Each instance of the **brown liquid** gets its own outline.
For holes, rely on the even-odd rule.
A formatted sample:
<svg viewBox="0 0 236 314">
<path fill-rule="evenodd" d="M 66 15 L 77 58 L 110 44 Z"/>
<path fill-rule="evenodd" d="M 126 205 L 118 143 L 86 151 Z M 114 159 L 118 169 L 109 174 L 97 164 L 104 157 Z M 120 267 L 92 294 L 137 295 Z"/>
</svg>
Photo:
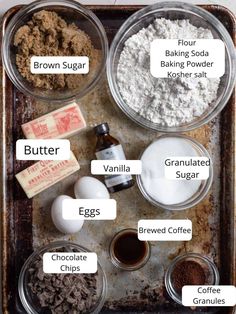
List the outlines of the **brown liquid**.
<svg viewBox="0 0 236 314">
<path fill-rule="evenodd" d="M 128 232 L 124 233 L 118 237 L 115 241 L 114 246 L 114 254 L 119 261 L 124 264 L 129 265 L 135 265 L 139 263 L 143 260 L 147 253 L 148 249 L 147 245 L 149 245 L 144 241 L 140 241 L 137 236 L 137 232 L 127 231 Z"/>
</svg>

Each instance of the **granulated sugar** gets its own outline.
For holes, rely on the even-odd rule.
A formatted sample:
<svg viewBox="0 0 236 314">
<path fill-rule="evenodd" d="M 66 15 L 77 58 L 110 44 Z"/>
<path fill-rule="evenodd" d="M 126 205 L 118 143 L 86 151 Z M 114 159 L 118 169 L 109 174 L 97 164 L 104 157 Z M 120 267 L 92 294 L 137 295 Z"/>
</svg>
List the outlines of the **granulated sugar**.
<svg viewBox="0 0 236 314">
<path fill-rule="evenodd" d="M 142 164 L 142 170 L 141 179 L 142 185 L 147 194 L 153 199 L 158 202 L 166 205 L 170 205 L 184 203 L 196 194 L 201 185 L 201 180 L 170 180 L 165 178 L 165 159 L 172 157 L 200 157 L 194 146 L 187 140 L 183 138 L 173 137 L 169 137 L 167 138 L 160 138 L 147 147 L 141 158 Z"/>
<path fill-rule="evenodd" d="M 193 26 L 188 20 L 177 20 L 173 21 L 161 18 L 156 20 L 146 28 L 141 29 L 138 33 L 130 37 L 125 43 L 124 48 L 120 56 L 117 72 L 118 85 L 121 95 L 128 106 L 137 112 L 146 119 L 163 126 L 177 126 L 191 121 L 205 112 L 216 98 L 219 85 L 220 79 L 212 79 L 203 78 L 195 79 L 179 78 L 175 79 L 165 78 L 156 78 L 151 75 L 150 70 L 150 43 L 155 39 L 212 39 L 213 37 L 210 30 Z"/>
</svg>

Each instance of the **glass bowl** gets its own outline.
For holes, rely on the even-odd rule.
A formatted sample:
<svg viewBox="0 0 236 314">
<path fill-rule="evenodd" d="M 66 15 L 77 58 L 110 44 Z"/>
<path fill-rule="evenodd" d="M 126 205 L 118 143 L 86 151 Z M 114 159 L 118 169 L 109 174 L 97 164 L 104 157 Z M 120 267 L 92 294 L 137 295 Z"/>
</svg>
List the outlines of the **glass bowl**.
<svg viewBox="0 0 236 314">
<path fill-rule="evenodd" d="M 233 42 L 228 32 L 218 19 L 204 9 L 190 4 L 179 2 L 160 2 L 142 9 L 132 15 L 121 27 L 115 37 L 110 48 L 107 67 L 107 76 L 110 90 L 115 102 L 122 111 L 132 120 L 143 127 L 161 132 L 183 132 L 197 128 L 207 123 L 217 115 L 224 107 L 229 99 L 235 84 L 236 68 L 235 51 Z M 117 81 L 117 68 L 121 52 L 127 39 L 152 23 L 157 18 L 164 18 L 172 20 L 180 19 L 187 19 L 195 26 L 210 29 L 215 39 L 221 39 L 225 44 L 226 49 L 225 62 L 225 74 L 221 78 L 217 98 L 211 105 L 208 110 L 198 117 L 188 123 L 173 127 L 163 126 L 146 119 L 129 107 L 123 99 L 120 93 Z"/>
<path fill-rule="evenodd" d="M 164 204 L 159 202 L 150 195 L 146 191 L 142 181 L 141 175 L 136 176 L 139 189 L 144 197 L 153 205 L 157 207 L 169 210 L 184 210 L 192 207 L 196 205 L 202 201 L 208 193 L 213 181 L 213 169 L 211 157 L 205 147 L 192 138 L 188 136 L 180 134 L 166 134 L 158 137 L 155 141 L 151 143 L 148 147 L 152 145 L 155 142 L 161 139 L 166 138 L 180 138 L 185 140 L 189 142 L 196 151 L 199 157 L 207 157 L 210 161 L 209 172 L 209 176 L 207 180 L 202 180 L 201 184 L 197 192 L 190 198 L 183 202 L 175 204 Z M 147 147 L 141 155 L 140 159 L 141 159 Z M 171 153 L 170 156 L 171 158 Z M 177 156 L 180 157 L 182 156 Z"/>
<path fill-rule="evenodd" d="M 151 255 L 151 246 L 149 242 L 147 241 L 141 241 L 143 242 L 145 247 L 145 251 L 144 255 L 141 260 L 134 264 L 127 265 L 129 264 L 124 263 L 117 258 L 114 250 L 116 241 L 121 237 L 126 234 L 131 234 L 129 233 L 136 235 L 138 239 L 138 233 L 137 229 L 129 228 L 122 230 L 115 234 L 110 243 L 109 250 L 111 260 L 114 266 L 120 269 L 127 271 L 133 271 L 138 270 L 146 265 Z"/>
<path fill-rule="evenodd" d="M 171 298 L 176 302 L 180 304 L 182 304 L 182 294 L 178 292 L 175 288 L 173 284 L 173 280 L 172 275 L 174 270 L 176 266 L 182 262 L 188 261 L 192 261 L 197 263 L 201 266 L 204 271 L 206 279 L 207 279 L 205 285 L 218 285 L 220 279 L 218 270 L 215 264 L 207 257 L 197 253 L 189 253 L 179 256 L 177 256 L 172 262 L 168 268 L 165 274 L 165 286 L 168 293 Z"/>
<path fill-rule="evenodd" d="M 83 247 L 77 244 L 66 241 L 56 241 L 49 244 L 38 249 L 33 253 L 29 257 L 24 264 L 21 270 L 18 283 L 18 290 L 21 302 L 25 310 L 28 314 L 40 314 L 46 313 L 45 308 L 42 308 L 36 295 L 32 293 L 32 292 L 28 284 L 30 283 L 30 270 L 32 266 L 38 258 L 47 252 L 52 252 L 62 249 L 66 252 L 91 252 Z M 105 301 L 107 290 L 107 282 L 105 273 L 102 268 L 98 261 L 97 282 L 97 290 L 98 290 L 96 303 L 91 310 L 87 313 L 99 313 L 103 306 Z"/>
<path fill-rule="evenodd" d="M 108 43 L 105 31 L 100 21 L 92 11 L 72 0 L 59 0 L 55 1 L 51 0 L 44 0 L 40 1 L 35 1 L 19 10 L 13 17 L 8 24 L 3 38 L 2 51 L 3 63 L 8 76 L 12 82 L 21 92 L 40 99 L 44 101 L 70 101 L 76 98 L 80 98 L 93 89 L 100 79 L 106 64 L 108 49 Z M 74 23 L 89 36 L 95 49 L 99 50 L 100 58 L 93 70 L 86 74 L 87 80 L 82 86 L 71 89 L 49 90 L 35 87 L 30 83 L 20 74 L 16 65 L 16 48 L 13 44 L 15 34 L 17 30 L 31 19 L 32 15 L 41 10 L 50 10 L 56 12 L 68 23 Z"/>
</svg>

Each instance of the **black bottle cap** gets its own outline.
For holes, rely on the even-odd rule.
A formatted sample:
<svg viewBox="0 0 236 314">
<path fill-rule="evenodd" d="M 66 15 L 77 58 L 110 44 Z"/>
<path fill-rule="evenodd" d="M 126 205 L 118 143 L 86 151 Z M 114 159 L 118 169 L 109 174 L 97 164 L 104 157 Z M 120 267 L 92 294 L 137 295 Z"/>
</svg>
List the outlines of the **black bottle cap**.
<svg viewBox="0 0 236 314">
<path fill-rule="evenodd" d="M 94 128 L 95 133 L 98 135 L 100 135 L 105 134 L 109 132 L 109 128 L 108 123 L 103 123 L 101 124 L 100 124 L 95 127 Z"/>
</svg>

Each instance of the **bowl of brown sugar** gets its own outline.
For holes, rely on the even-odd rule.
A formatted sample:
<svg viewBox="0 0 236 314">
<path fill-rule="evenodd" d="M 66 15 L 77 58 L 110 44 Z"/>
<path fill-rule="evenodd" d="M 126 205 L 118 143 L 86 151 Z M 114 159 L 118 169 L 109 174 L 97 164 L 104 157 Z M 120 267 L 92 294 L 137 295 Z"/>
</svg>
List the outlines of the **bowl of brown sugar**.
<svg viewBox="0 0 236 314">
<path fill-rule="evenodd" d="M 177 303 L 182 304 L 182 288 L 187 285 L 197 285 L 201 286 L 206 285 L 219 285 L 219 273 L 217 268 L 215 264 L 207 257 L 201 255 L 197 253 L 188 253 L 183 255 L 176 257 L 172 262 L 168 268 L 165 275 L 165 286 L 168 293 L 171 298 Z"/>
<path fill-rule="evenodd" d="M 100 79 L 106 64 L 108 49 L 107 37 L 104 29 L 100 21 L 92 11 L 74 1 L 69 0 L 49 1 L 41 0 L 43 1 L 36 1 L 20 9 L 9 22 L 4 35 L 2 49 L 3 63 L 6 71 L 13 84 L 22 92 L 26 94 L 45 101 L 67 101 L 82 97 L 94 88 Z"/>
</svg>

